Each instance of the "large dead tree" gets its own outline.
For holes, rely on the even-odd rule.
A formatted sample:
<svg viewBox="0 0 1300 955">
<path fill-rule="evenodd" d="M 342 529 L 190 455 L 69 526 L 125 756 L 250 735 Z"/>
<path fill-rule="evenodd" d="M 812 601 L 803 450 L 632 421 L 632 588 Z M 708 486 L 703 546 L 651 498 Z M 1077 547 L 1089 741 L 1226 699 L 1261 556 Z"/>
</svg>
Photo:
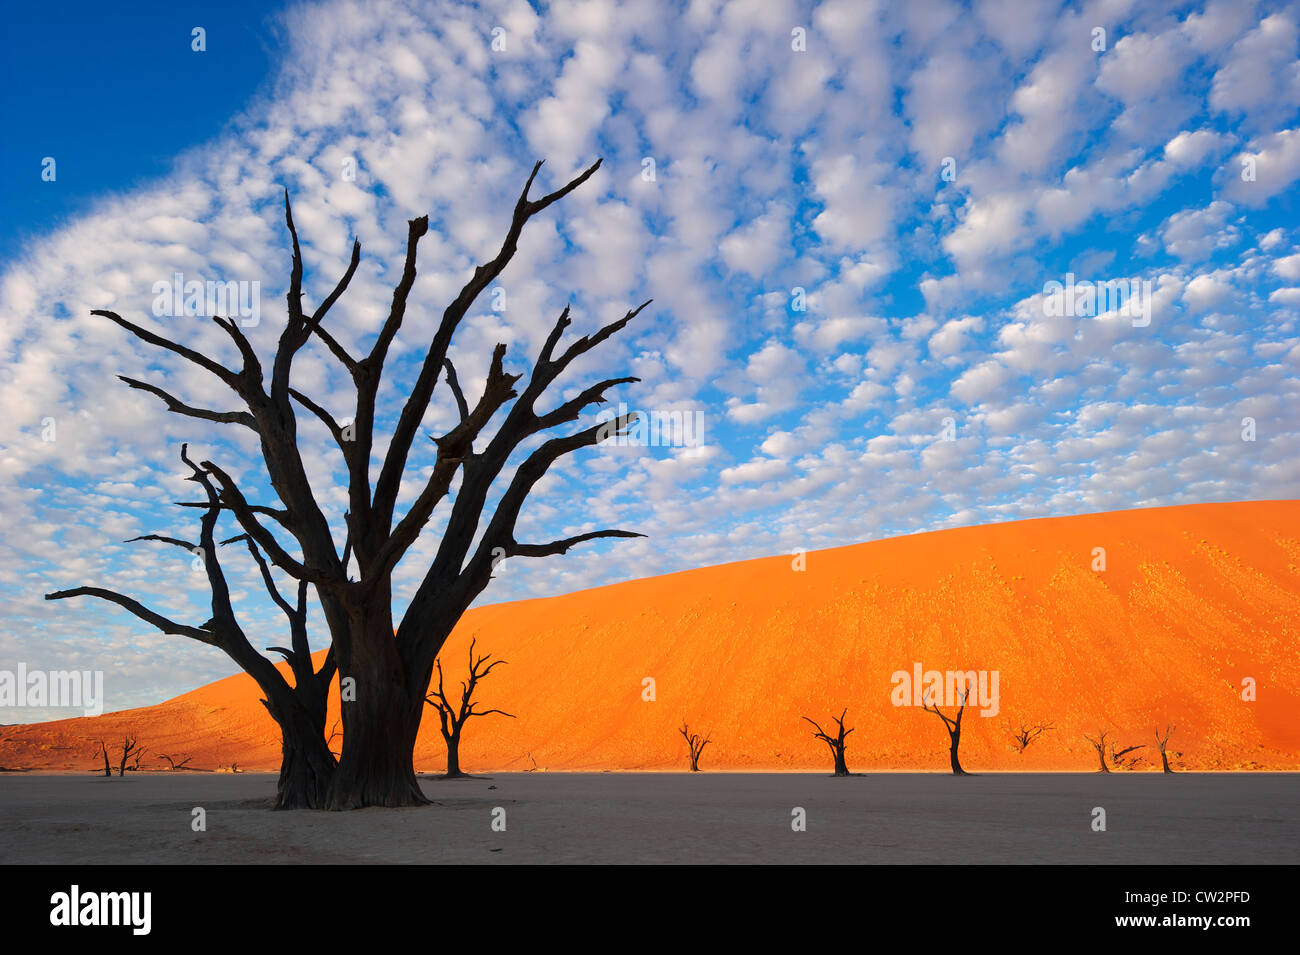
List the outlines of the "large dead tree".
<svg viewBox="0 0 1300 955">
<path fill-rule="evenodd" d="M 212 317 L 232 341 L 241 361 L 236 368 L 156 334 L 108 310 L 94 310 L 145 342 L 181 356 L 227 385 L 243 406 L 226 412 L 193 406 L 154 385 L 125 378 L 127 384 L 155 395 L 175 414 L 249 429 L 257 435 L 266 472 L 280 506 L 257 506 L 224 468 L 209 460 L 200 464 L 219 488 L 220 503 L 275 566 L 295 580 L 315 586 L 345 692 L 341 694 L 343 748 L 322 805 L 332 809 L 425 804 L 411 759 L 436 656 L 461 615 L 486 587 L 500 558 L 555 556 L 586 540 L 642 536 L 623 530 L 596 530 L 542 544 L 516 541 L 515 524 L 532 489 L 558 459 L 611 437 L 626 435 L 638 416 L 626 414 L 538 444 L 503 478 L 515 452 L 536 436 L 578 419 L 614 386 L 639 380 L 628 376 L 598 381 L 549 409 L 537 405 L 570 365 L 626 327 L 648 302 L 595 332 L 561 346 L 571 315 L 565 307 L 536 355 L 528 378 L 504 371 L 505 345 L 496 345 L 478 400 L 469 400 L 448 357 L 454 334 L 471 307 L 510 263 L 527 222 L 594 176 L 599 161 L 563 186 L 537 200 L 528 197 L 542 163 L 535 164 L 516 203 L 499 251 L 475 270 L 435 323 L 420 322 L 418 332 L 428 343 L 414 383 L 400 387 L 405 397 L 385 446 L 376 439 L 377 401 L 390 347 L 403 327 L 416 272 L 418 242 L 428 232 L 428 216 L 409 221 L 404 265 L 385 320 L 366 354 L 354 355 L 324 325 L 331 308 L 346 290 L 360 262 L 360 244 L 354 240 L 349 264 L 332 291 L 310 312 L 303 302 L 303 262 L 287 191 L 284 216 L 292 248 L 286 320 L 268 370 L 235 321 Z M 309 483 L 298 439 L 299 407 L 321 422 L 334 440 L 348 475 L 346 524 L 353 560 L 338 547 L 328 518 Z M 291 385 L 294 357 L 313 338 L 322 343 L 352 378 L 355 401 L 350 423 Z M 441 504 L 447 518 L 439 545 L 399 623 L 393 624 L 392 573 Z M 433 439 L 437 456 L 431 466 L 411 468 L 411 451 L 441 380 L 455 403 L 457 423 Z M 420 487 L 413 503 L 399 516 L 396 503 L 404 478 Z M 505 408 L 503 420 L 481 449 L 475 447 L 490 421 Z"/>
<path fill-rule="evenodd" d="M 496 666 L 506 663 L 505 659 L 489 662 L 490 655 L 475 656 L 476 639 L 471 641 L 469 652 L 469 677 L 461 683 L 462 690 L 459 703 L 455 703 L 446 696 L 440 657 L 435 659 L 437 674 L 437 691 L 426 697 L 426 702 L 438 710 L 441 731 L 446 744 L 447 756 L 445 778 L 463 778 L 467 775 L 460 770 L 459 747 L 464 726 L 470 717 L 497 714 L 511 718 L 515 716 L 500 709 L 475 710 L 472 697 L 479 681 L 488 675 Z"/>
<path fill-rule="evenodd" d="M 813 725 L 816 731 L 813 735 L 827 744 L 832 754 L 834 767 L 834 776 L 841 777 L 846 777 L 850 775 L 845 758 L 846 738 L 849 733 L 854 732 L 852 728 L 846 729 L 844 725 L 844 718 L 847 712 L 847 707 L 842 712 L 840 717 L 834 718 L 838 726 L 838 732 L 836 736 L 831 736 L 822 729 L 819 724 L 807 717 L 802 718 Z"/>
<path fill-rule="evenodd" d="M 329 686 L 335 671 L 333 650 L 327 653 L 319 671 L 313 668 L 306 626 L 307 583 L 299 583 L 296 606 L 283 599 L 264 556 L 246 533 L 222 543 L 245 541 L 271 598 L 289 618 L 291 649 L 280 647 L 267 648 L 286 657 L 295 681 L 292 686 L 272 661 L 254 649 L 236 618 L 214 531 L 223 509 L 211 476 L 188 456 L 188 445 L 182 445 L 181 458 L 191 471 L 189 478 L 204 489 L 207 499 L 197 542 L 152 534 L 130 539 L 164 543 L 184 549 L 202 561 L 211 595 L 211 618 L 197 627 L 179 623 L 150 609 L 134 599 L 104 588 L 82 587 L 45 594 L 51 600 L 91 595 L 117 604 L 164 633 L 183 636 L 222 650 L 256 681 L 266 697 L 262 701 L 282 732 L 282 763 L 275 804 L 279 808 L 323 807 L 336 761 L 322 740 Z"/>
<path fill-rule="evenodd" d="M 959 708 L 955 717 L 950 717 L 941 711 L 936 704 L 923 699 L 923 709 L 940 717 L 944 724 L 950 739 L 950 762 L 951 770 L 954 775 L 968 775 L 959 762 L 959 747 L 961 732 L 961 726 L 968 693 L 968 689 L 963 689 L 959 696 Z"/>
</svg>

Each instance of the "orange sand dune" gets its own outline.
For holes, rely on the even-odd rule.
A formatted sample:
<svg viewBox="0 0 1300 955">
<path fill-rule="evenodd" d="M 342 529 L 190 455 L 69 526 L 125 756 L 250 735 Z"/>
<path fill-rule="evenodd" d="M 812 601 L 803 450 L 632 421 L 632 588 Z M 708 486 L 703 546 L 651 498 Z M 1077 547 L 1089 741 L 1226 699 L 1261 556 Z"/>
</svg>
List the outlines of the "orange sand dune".
<svg viewBox="0 0 1300 955">
<path fill-rule="evenodd" d="M 827 721 L 848 706 L 850 769 L 947 769 L 946 734 L 937 716 L 891 703 L 891 673 L 924 669 L 998 671 L 998 715 L 966 710 L 961 756 L 968 770 L 1091 770 L 1097 761 L 1082 734 L 1105 726 L 1122 745 L 1145 742 L 1152 757 L 1155 725 L 1178 724 L 1172 744 L 1188 770 L 1298 769 L 1300 757 L 1300 500 L 1183 506 L 1015 522 L 935 532 L 810 553 L 802 573 L 784 556 L 693 570 L 555 597 L 482 607 L 467 614 L 444 652 L 449 675 L 462 672 L 469 641 L 509 661 L 480 685 L 481 703 L 518 714 L 471 721 L 461 752 L 466 770 L 663 770 L 684 768 L 685 744 L 676 731 L 684 718 L 713 737 L 701 760 L 704 769 L 828 769 L 828 756 L 801 716 Z M 118 738 L 129 729 L 154 753 L 191 753 L 198 768 L 277 769 L 278 739 L 251 680 L 240 674 L 155 706 L 45 724 L 0 728 L 0 766 L 89 770 L 90 737 Z M 441 771 L 444 748 L 434 720 L 426 719 L 416 755 L 417 770 Z M 1052 721 L 1056 728 L 1020 755 L 1011 747 L 1007 723 Z M 1256 680 L 1257 701 L 1242 701 L 1242 680 Z M 1097 547 L 1105 548 L 1106 571 L 1091 569 Z M 655 701 L 643 700 L 644 679 L 654 679 Z"/>
</svg>

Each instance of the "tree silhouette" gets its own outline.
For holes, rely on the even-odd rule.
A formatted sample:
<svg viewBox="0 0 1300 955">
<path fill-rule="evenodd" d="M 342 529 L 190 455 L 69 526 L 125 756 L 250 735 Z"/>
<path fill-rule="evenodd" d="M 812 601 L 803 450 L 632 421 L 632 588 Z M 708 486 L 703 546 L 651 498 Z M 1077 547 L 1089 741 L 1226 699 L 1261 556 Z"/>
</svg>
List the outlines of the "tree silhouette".
<svg viewBox="0 0 1300 955">
<path fill-rule="evenodd" d="M 128 768 L 127 762 L 133 760 L 131 769 L 138 770 L 140 761 L 147 750 L 139 746 L 136 737 L 127 735 L 122 744 L 118 765 L 118 776 L 123 778 Z M 94 740 L 98 748 L 94 754 L 103 758 L 103 775 L 110 778 L 113 774 L 110 763 L 107 745 L 104 740 Z"/>
<path fill-rule="evenodd" d="M 940 717 L 944 724 L 950 739 L 950 764 L 953 775 L 967 775 L 966 771 L 962 768 L 959 759 L 959 748 L 962 720 L 969 690 L 964 688 L 960 693 L 958 701 L 960 705 L 955 718 L 948 717 L 936 706 L 923 699 L 923 709 Z"/>
<path fill-rule="evenodd" d="M 1107 740 L 1108 732 L 1104 730 L 1099 730 L 1096 738 L 1085 734 L 1085 739 L 1093 746 L 1097 753 L 1099 760 L 1099 772 L 1106 773 L 1111 772 L 1106 762 L 1107 748 Z"/>
<path fill-rule="evenodd" d="M 1022 721 L 1017 728 L 1009 727 L 1010 732 L 1016 744 L 1018 752 L 1023 753 L 1028 746 L 1040 736 L 1053 729 L 1053 723 L 1040 723 L 1032 724 Z"/>
<path fill-rule="evenodd" d="M 1164 736 L 1162 737 L 1157 726 L 1155 732 L 1162 764 L 1162 771 L 1167 774 L 1175 772 L 1171 766 L 1167 753 L 1167 747 L 1169 739 L 1176 728 L 1173 724 L 1167 726 Z"/>
<path fill-rule="evenodd" d="M 699 765 L 699 759 L 705 747 L 711 740 L 707 735 L 703 736 L 690 732 L 688 724 L 684 722 L 679 731 L 688 744 L 690 772 L 700 772 Z"/>
<path fill-rule="evenodd" d="M 270 647 L 288 660 L 295 681 L 292 687 L 272 661 L 255 650 L 237 620 L 214 533 L 223 505 L 209 473 L 189 459 L 187 445 L 182 445 L 180 458 L 192 471 L 188 479 L 199 484 L 206 493 L 206 503 L 181 505 L 204 507 L 198 542 L 152 534 L 130 539 L 165 543 L 188 551 L 203 565 L 211 595 L 211 618 L 197 627 L 176 622 L 117 592 L 95 587 L 83 587 L 46 594 L 48 601 L 90 595 L 115 603 L 165 633 L 184 636 L 221 649 L 254 678 L 265 695 L 262 701 L 282 731 L 282 764 L 277 790 L 277 808 L 302 808 L 323 806 L 335 761 L 322 739 L 328 688 L 335 671 L 333 651 L 328 652 L 319 671 L 313 668 L 306 628 L 307 583 L 299 582 L 296 606 L 288 603 L 280 594 L 264 557 L 248 534 L 236 536 L 222 544 L 244 541 L 258 566 L 269 595 L 289 619 L 292 649 Z"/>
<path fill-rule="evenodd" d="M 174 413 L 209 422 L 238 425 L 255 433 L 271 486 L 281 506 L 254 505 L 229 472 L 212 461 L 201 461 L 202 472 L 218 486 L 219 503 L 275 566 L 296 581 L 314 586 L 329 633 L 334 662 L 347 688 L 340 696 L 344 744 L 335 767 L 315 720 L 292 720 L 283 711 L 298 703 L 269 695 L 268 707 L 279 712 L 287 750 L 308 752 L 312 771 L 304 792 L 281 793 L 281 803 L 337 809 L 425 804 L 413 767 L 414 747 L 437 654 L 459 619 L 489 581 L 501 558 L 555 556 L 586 540 L 643 536 L 622 530 L 596 530 L 542 544 L 515 541 L 516 520 L 531 491 L 557 460 L 611 437 L 627 435 L 638 416 L 622 415 L 530 447 L 508 481 L 500 479 L 516 453 L 535 437 L 578 419 L 614 386 L 639 380 L 630 376 L 601 380 L 545 411 L 536 407 L 553 383 L 578 359 L 623 329 L 648 303 L 561 348 L 571 309 L 563 309 L 537 355 L 527 380 L 504 371 L 505 344 L 495 346 L 480 398 L 469 403 L 448 354 L 454 334 L 480 294 L 496 280 L 514 256 L 526 223 L 596 174 L 598 161 L 559 189 L 533 201 L 528 196 L 542 163 L 535 164 L 523 187 L 498 253 L 476 268 L 433 328 L 414 383 L 393 392 L 405 396 L 386 444 L 377 441 L 378 399 L 389 350 L 401 329 L 416 276 L 417 246 L 430 227 L 427 215 L 409 221 L 403 270 L 388 312 L 368 352 L 357 358 L 325 326 L 325 319 L 359 268 L 360 244 L 354 240 L 349 266 L 331 292 L 309 313 L 303 302 L 303 261 L 286 190 L 285 221 L 292 248 L 286 319 L 267 374 L 256 352 L 235 321 L 213 316 L 239 353 L 241 364 L 235 369 L 103 309 L 93 310 L 150 345 L 165 349 L 202 368 L 234 392 L 244 408 L 227 412 L 191 406 L 155 385 L 124 378 L 128 385 L 157 396 Z M 298 440 L 299 407 L 320 421 L 332 436 L 347 472 L 346 540 L 342 551 L 310 483 Z M 356 409 L 346 427 L 323 405 L 290 384 L 294 357 L 313 338 L 324 345 L 352 378 Z M 441 540 L 398 624 L 394 626 L 392 574 L 440 505 L 447 505 Z M 410 454 L 441 379 L 459 415 L 450 430 L 432 438 L 437 457 L 430 466 L 413 466 Z M 237 662 L 263 686 L 269 661 L 238 646 Z M 406 513 L 397 515 L 398 493 L 411 470 L 418 490 Z M 216 644 L 207 628 L 183 628 L 164 620 L 169 632 Z M 481 451 L 474 445 L 494 416 L 509 404 L 503 420 Z"/>
<path fill-rule="evenodd" d="M 845 759 L 846 739 L 847 735 L 852 732 L 852 727 L 846 730 L 843 721 L 847 711 L 846 707 L 842 712 L 840 717 L 834 718 L 838 726 L 838 734 L 833 737 L 828 734 L 814 721 L 807 717 L 802 718 L 813 725 L 816 731 L 813 735 L 827 744 L 832 754 L 834 769 L 834 775 L 838 777 L 846 777 L 850 775 Z"/>
<path fill-rule="evenodd" d="M 139 771 L 142 758 L 147 753 L 147 749 L 143 747 L 136 747 L 134 739 L 130 739 L 124 748 L 122 762 L 118 775 L 123 775 L 125 770 Z M 126 764 L 129 758 L 132 764 L 128 767 Z"/>
<path fill-rule="evenodd" d="M 475 638 L 471 643 L 469 651 L 469 677 L 461 683 L 462 691 L 458 706 L 449 700 L 444 690 L 443 673 L 440 658 L 435 660 L 438 677 L 438 684 L 436 692 L 426 697 L 426 702 L 437 709 L 440 720 L 440 727 L 447 749 L 446 778 L 463 778 L 467 775 L 460 770 L 459 749 L 463 727 L 470 717 L 497 714 L 513 718 L 513 714 L 497 709 L 475 710 L 472 697 L 479 680 L 487 676 L 496 666 L 506 663 L 505 659 L 488 662 L 491 656 L 485 655 L 475 658 L 474 651 L 476 643 Z"/>
<path fill-rule="evenodd" d="M 102 756 L 103 762 L 103 775 L 106 777 L 111 777 L 112 773 L 106 743 L 102 740 L 94 740 L 98 748 L 93 755 Z"/>
<path fill-rule="evenodd" d="M 177 771 L 187 769 L 188 765 L 192 758 L 188 753 L 178 761 L 168 754 L 157 754 L 156 758 L 164 760 L 168 763 L 169 771 Z"/>
</svg>

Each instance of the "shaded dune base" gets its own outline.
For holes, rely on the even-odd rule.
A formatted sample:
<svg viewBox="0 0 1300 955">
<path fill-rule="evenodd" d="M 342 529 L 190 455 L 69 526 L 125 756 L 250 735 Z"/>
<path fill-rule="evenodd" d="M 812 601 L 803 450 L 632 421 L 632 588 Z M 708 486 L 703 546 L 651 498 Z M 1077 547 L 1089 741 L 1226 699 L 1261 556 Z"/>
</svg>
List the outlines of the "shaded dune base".
<svg viewBox="0 0 1300 955">
<path fill-rule="evenodd" d="M 891 705 L 891 674 L 919 662 L 928 670 L 998 670 L 1000 713 L 991 719 L 967 709 L 961 755 L 968 770 L 1089 770 L 1097 761 L 1083 734 L 1105 726 L 1123 746 L 1142 742 L 1158 765 L 1152 730 L 1176 722 L 1172 746 L 1191 770 L 1300 769 L 1300 501 L 1185 506 L 1035 520 L 940 531 L 809 553 L 804 572 L 794 572 L 789 556 L 755 560 L 638 580 L 563 596 L 486 606 L 467 613 L 445 650 L 444 666 L 458 681 L 470 642 L 509 661 L 480 685 L 480 701 L 519 715 L 472 720 L 461 746 L 467 770 L 674 770 L 684 768 L 685 744 L 676 731 L 684 718 L 713 737 L 701 761 L 706 770 L 802 770 L 830 768 L 825 746 L 811 737 L 805 714 L 823 723 L 848 706 L 850 769 L 946 770 L 946 733 L 935 715 Z M 0 729 L 0 766 L 89 770 L 90 737 L 116 739 L 131 730 L 152 753 L 190 753 L 197 768 L 277 769 L 279 740 L 251 679 L 239 674 L 157 705 L 87 718 Z M 428 710 L 416 754 L 417 770 L 441 771 L 444 745 Z M 1023 720 L 1056 724 L 1023 754 L 1014 751 L 1006 725 Z M 1241 700 L 1242 679 L 1257 683 L 1257 701 Z M 1106 550 L 1106 571 L 1091 570 L 1096 547 Z M 655 702 L 641 699 L 647 676 L 655 680 Z"/>
</svg>

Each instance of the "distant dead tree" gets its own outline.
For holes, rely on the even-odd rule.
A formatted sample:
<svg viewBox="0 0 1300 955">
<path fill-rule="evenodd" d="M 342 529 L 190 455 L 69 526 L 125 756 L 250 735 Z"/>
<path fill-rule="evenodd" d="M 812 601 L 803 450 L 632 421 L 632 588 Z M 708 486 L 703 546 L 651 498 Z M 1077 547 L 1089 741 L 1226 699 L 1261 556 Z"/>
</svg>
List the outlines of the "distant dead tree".
<svg viewBox="0 0 1300 955">
<path fill-rule="evenodd" d="M 127 766 L 127 762 L 137 751 L 137 740 L 133 737 L 129 736 L 124 739 L 119 765 L 118 776 L 124 776 Z M 143 749 L 139 749 L 140 754 L 143 755 Z"/>
<path fill-rule="evenodd" d="M 157 754 L 155 758 L 166 761 L 169 765 L 169 771 L 176 771 L 186 769 L 188 764 L 191 760 L 192 756 L 187 754 L 178 762 L 171 756 L 167 754 Z"/>
<path fill-rule="evenodd" d="M 679 731 L 688 744 L 689 750 L 690 772 L 700 772 L 698 762 L 704 748 L 711 740 L 708 735 L 703 736 L 690 732 L 688 724 L 684 721 Z"/>
<path fill-rule="evenodd" d="M 923 699 L 923 709 L 940 717 L 944 724 L 950 738 L 950 762 L 952 773 L 956 775 L 967 775 L 966 771 L 961 767 L 959 760 L 959 746 L 962 720 L 969 690 L 964 688 L 959 695 L 959 709 L 955 718 L 949 717 L 940 710 L 937 705 L 933 705 Z"/>
<path fill-rule="evenodd" d="M 1032 724 L 1022 721 L 1018 727 L 1008 727 L 1010 733 L 1015 741 L 1018 753 L 1023 753 L 1031 743 L 1039 737 L 1054 728 L 1053 723 L 1036 723 Z"/>
<path fill-rule="evenodd" d="M 1111 763 L 1119 769 L 1132 770 L 1143 761 L 1143 756 L 1135 752 L 1146 747 L 1140 744 L 1119 749 L 1112 743 L 1110 749 Z M 1137 755 L 1128 755 L 1132 753 Z"/>
<path fill-rule="evenodd" d="M 1173 724 L 1167 726 L 1164 737 L 1162 737 L 1157 726 L 1155 733 L 1159 749 L 1162 765 L 1162 771 L 1165 773 L 1173 773 L 1174 771 L 1171 766 L 1167 752 L 1167 746 L 1169 739 L 1176 728 Z"/>
<path fill-rule="evenodd" d="M 438 687 L 436 693 L 426 696 L 426 702 L 437 709 L 440 720 L 440 728 L 447 747 L 447 762 L 445 778 L 462 778 L 467 775 L 461 771 L 459 759 L 459 746 L 464 725 L 470 717 L 496 714 L 516 718 L 511 714 L 499 709 L 475 710 L 472 697 L 479 681 L 485 677 L 497 666 L 508 662 L 504 660 L 496 660 L 489 663 L 490 655 L 485 655 L 475 658 L 476 639 L 471 641 L 469 652 L 469 676 L 467 681 L 462 681 L 462 692 L 459 705 L 453 705 L 444 692 L 443 672 L 440 658 L 435 660 L 438 677 Z"/>
<path fill-rule="evenodd" d="M 852 728 L 846 729 L 843 721 L 847 711 L 846 707 L 839 718 L 835 718 L 838 728 L 837 736 L 831 736 L 822 729 L 819 724 L 807 717 L 802 718 L 813 725 L 816 731 L 813 735 L 827 744 L 832 754 L 834 765 L 834 776 L 841 777 L 846 777 L 850 775 L 845 759 L 846 739 L 847 735 L 852 732 Z"/>
<path fill-rule="evenodd" d="M 107 746 L 103 740 L 95 740 L 98 748 L 93 755 L 99 756 L 102 755 L 104 771 L 103 774 L 106 777 L 111 777 L 112 773 L 108 755 Z"/>
<path fill-rule="evenodd" d="M 1106 763 L 1107 743 L 1108 731 L 1100 730 L 1095 738 L 1084 733 L 1085 738 L 1094 748 L 1097 753 L 1099 761 L 1099 771 L 1103 773 L 1109 773 L 1110 770 Z"/>
<path fill-rule="evenodd" d="M 118 775 L 123 777 L 127 768 L 128 760 L 133 760 L 132 769 L 138 771 L 140 760 L 147 750 L 139 746 L 135 737 L 127 736 L 123 742 L 118 765 Z M 104 770 L 103 775 L 109 778 L 113 775 L 109 759 L 108 749 L 105 740 L 94 740 L 98 748 L 95 752 L 95 755 L 102 757 Z"/>
</svg>

